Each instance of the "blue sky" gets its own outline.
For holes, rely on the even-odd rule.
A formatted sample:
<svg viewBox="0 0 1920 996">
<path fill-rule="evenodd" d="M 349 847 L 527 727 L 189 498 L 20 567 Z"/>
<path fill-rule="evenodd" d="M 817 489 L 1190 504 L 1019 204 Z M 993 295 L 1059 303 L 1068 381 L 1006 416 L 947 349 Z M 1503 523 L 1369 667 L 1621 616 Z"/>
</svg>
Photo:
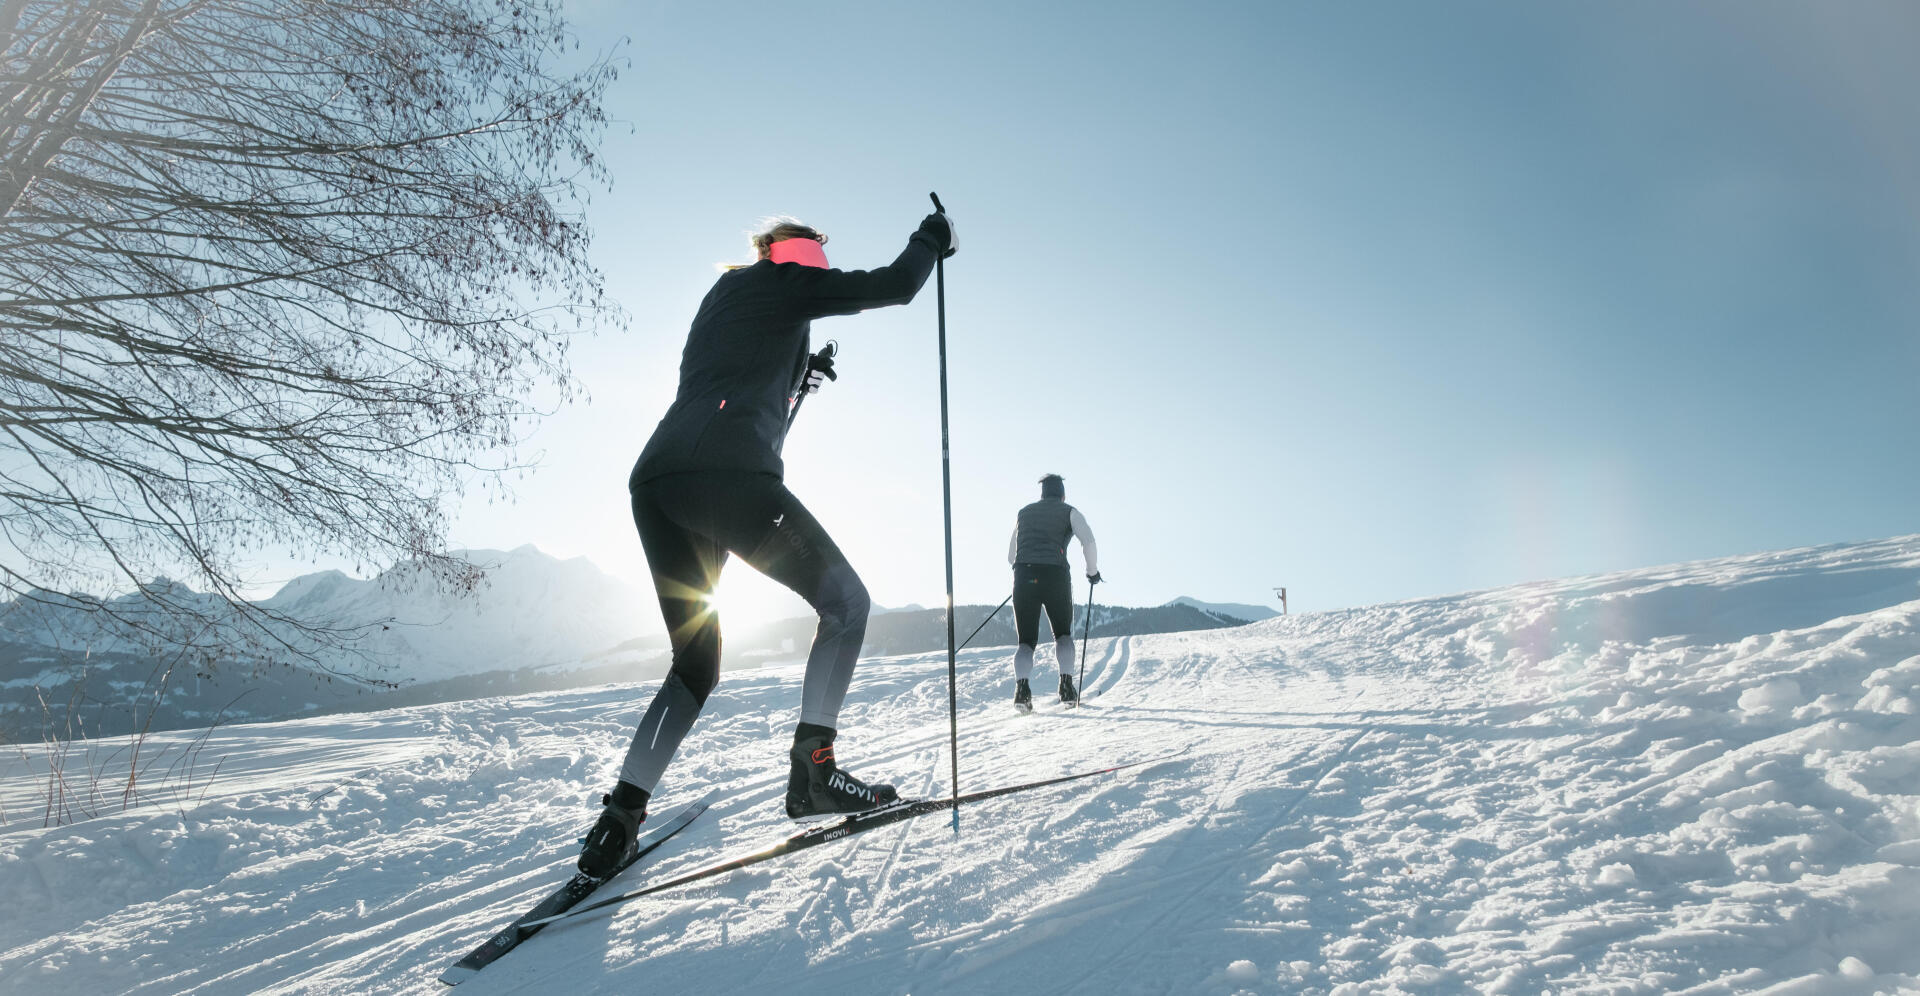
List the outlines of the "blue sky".
<svg viewBox="0 0 1920 996">
<path fill-rule="evenodd" d="M 674 4 L 595 1 L 571 7 L 588 49 L 628 37 L 604 153 L 616 179 L 590 206 L 597 258 L 632 325 L 580 344 L 575 357 L 593 400 L 549 418 L 534 440 L 542 468 L 516 484 L 517 504 L 470 507 L 456 523 L 456 543 L 581 555 L 642 586 L 645 565 L 626 510 L 624 475 L 670 398 L 686 326 L 721 261 L 744 258 L 745 234 L 762 215 L 790 213 L 827 231 L 834 265 L 865 268 L 890 261 L 939 191 L 962 235 L 947 276 L 958 599 L 992 604 L 1006 594 L 1005 537 L 1041 473 L 1060 472 L 1101 540 L 1102 601 L 1149 605 L 1180 595 L 1271 604 L 1272 586 L 1288 585 L 1295 611 L 1387 601 L 1588 572 L 1920 531 L 1920 229 L 1919 6 L 1897 2 L 1802 3 Z M 931 284 L 911 306 L 815 323 L 815 338 L 840 340 L 842 378 L 807 406 L 788 448 L 789 484 L 833 532 L 881 604 L 937 603 L 943 592 L 935 303 Z M 722 594 L 734 618 L 798 613 L 799 605 L 736 564 Z"/>
</svg>

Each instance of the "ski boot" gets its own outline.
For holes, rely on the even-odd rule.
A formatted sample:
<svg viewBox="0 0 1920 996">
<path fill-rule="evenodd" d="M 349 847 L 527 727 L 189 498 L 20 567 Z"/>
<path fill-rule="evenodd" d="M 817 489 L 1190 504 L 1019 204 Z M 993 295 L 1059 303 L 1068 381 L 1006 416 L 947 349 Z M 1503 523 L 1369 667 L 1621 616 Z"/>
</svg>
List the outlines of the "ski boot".
<svg viewBox="0 0 1920 996">
<path fill-rule="evenodd" d="M 1028 680 L 1024 679 L 1017 679 L 1014 703 L 1016 709 L 1024 713 L 1029 713 L 1033 711 L 1032 696 Z"/>
<path fill-rule="evenodd" d="M 609 878 L 628 862 L 637 850 L 638 827 L 645 821 L 649 793 L 625 782 L 619 782 L 612 793 L 602 797 L 603 811 L 585 840 L 576 866 L 583 875 L 599 880 Z"/>
<path fill-rule="evenodd" d="M 838 769 L 832 748 L 836 730 L 810 723 L 800 723 L 796 730 L 794 743 L 790 752 L 791 768 L 786 800 L 786 810 L 789 817 L 795 819 L 834 814 L 860 812 L 897 801 L 898 795 L 892 785 L 869 785 Z"/>
<path fill-rule="evenodd" d="M 1060 701 L 1065 705 L 1070 707 L 1079 705 L 1079 696 L 1074 686 L 1072 677 L 1064 673 L 1060 675 L 1059 694 Z"/>
</svg>

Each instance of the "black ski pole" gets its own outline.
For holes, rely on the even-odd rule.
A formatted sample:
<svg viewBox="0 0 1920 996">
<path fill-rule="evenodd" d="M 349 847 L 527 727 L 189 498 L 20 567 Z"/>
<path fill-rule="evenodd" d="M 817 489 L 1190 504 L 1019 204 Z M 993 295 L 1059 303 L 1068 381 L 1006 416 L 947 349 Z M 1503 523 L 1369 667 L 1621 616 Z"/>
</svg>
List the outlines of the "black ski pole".
<svg viewBox="0 0 1920 996">
<path fill-rule="evenodd" d="M 957 727 L 957 645 L 955 637 L 950 455 L 944 292 L 944 256 L 936 255 L 936 289 L 938 329 L 945 552 L 946 588 L 946 616 L 949 653 L 948 670 L 949 686 L 951 791 L 954 802 L 952 826 L 959 833 Z M 936 193 L 929 193 L 937 212 L 944 218 L 944 208 Z"/>
<path fill-rule="evenodd" d="M 1077 669 L 1076 692 L 1076 697 L 1084 701 L 1084 667 L 1091 628 L 1091 617 L 1094 606 L 1094 588 L 1100 582 L 1090 579 L 1089 588 L 1089 600 L 1085 624 L 1083 630 L 1083 647 Z"/>
<path fill-rule="evenodd" d="M 1011 592 L 1004 601 L 976 627 L 966 640 L 960 643 L 959 648 L 964 649 L 984 627 L 990 621 L 1011 601 Z"/>
<path fill-rule="evenodd" d="M 837 353 L 837 341 L 830 340 L 812 357 L 816 361 L 825 361 L 827 370 L 831 369 L 831 361 Z M 805 389 L 805 379 L 803 375 L 802 387 L 799 395 L 795 400 L 787 421 L 787 429 L 790 430 L 808 393 Z M 812 363 L 809 363 L 808 374 L 814 368 Z"/>
</svg>

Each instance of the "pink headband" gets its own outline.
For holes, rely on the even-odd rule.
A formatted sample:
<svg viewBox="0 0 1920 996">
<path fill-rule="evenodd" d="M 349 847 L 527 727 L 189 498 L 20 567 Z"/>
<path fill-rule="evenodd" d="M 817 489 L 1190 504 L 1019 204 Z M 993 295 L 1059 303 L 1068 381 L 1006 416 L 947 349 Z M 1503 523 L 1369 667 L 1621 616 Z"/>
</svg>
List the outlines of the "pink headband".
<svg viewBox="0 0 1920 996">
<path fill-rule="evenodd" d="M 790 262 L 818 268 L 827 268 L 828 264 L 822 244 L 813 239 L 801 237 L 782 240 L 772 243 L 770 247 L 770 260 L 778 264 Z"/>
</svg>

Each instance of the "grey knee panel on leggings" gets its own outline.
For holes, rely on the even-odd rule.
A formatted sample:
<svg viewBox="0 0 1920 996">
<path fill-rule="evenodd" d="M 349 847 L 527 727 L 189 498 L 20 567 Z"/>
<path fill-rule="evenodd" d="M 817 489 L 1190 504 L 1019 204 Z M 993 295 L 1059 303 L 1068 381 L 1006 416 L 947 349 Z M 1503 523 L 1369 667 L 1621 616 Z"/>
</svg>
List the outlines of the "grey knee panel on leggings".
<svg viewBox="0 0 1920 996">
<path fill-rule="evenodd" d="M 821 580 L 813 605 L 820 618 L 808 659 L 803 686 L 801 721 L 837 729 L 838 718 L 863 641 L 871 605 L 869 594 L 853 569 L 843 561 L 827 569 Z"/>
<path fill-rule="evenodd" d="M 685 684 L 677 673 L 670 673 L 638 726 L 622 767 L 620 780 L 652 793 L 678 747 L 699 715 L 702 703 Z"/>
<path fill-rule="evenodd" d="M 1034 645 L 1022 643 L 1017 646 L 1015 657 L 1015 662 L 1016 679 L 1021 680 L 1030 680 L 1035 651 Z"/>
</svg>

